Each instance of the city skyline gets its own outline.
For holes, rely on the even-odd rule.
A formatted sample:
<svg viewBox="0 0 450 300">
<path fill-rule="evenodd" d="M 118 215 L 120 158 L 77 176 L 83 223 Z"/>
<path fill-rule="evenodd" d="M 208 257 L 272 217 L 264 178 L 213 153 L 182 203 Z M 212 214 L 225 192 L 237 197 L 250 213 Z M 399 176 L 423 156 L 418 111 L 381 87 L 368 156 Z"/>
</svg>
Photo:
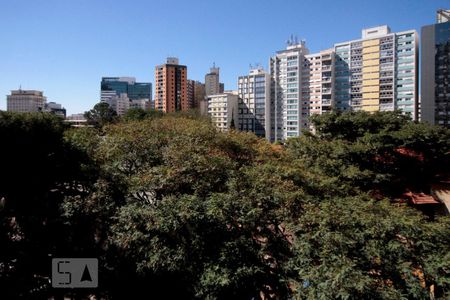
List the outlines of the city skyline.
<svg viewBox="0 0 450 300">
<path fill-rule="evenodd" d="M 269 58 L 286 45 L 286 41 L 292 33 L 305 40 L 312 53 L 333 47 L 337 43 L 357 39 L 362 29 L 379 25 L 389 25 L 393 31 L 414 30 L 420 33 L 420 27 L 435 23 L 435 11 L 448 5 L 445 0 L 431 3 L 420 1 L 381 1 L 373 4 L 369 12 L 367 6 L 355 1 L 345 1 L 338 3 L 324 1 L 301 3 L 287 0 L 283 18 L 269 7 L 281 3 L 248 1 L 244 3 L 233 1 L 225 3 L 184 2 L 173 1 L 170 6 L 160 1 L 149 3 L 134 1 L 129 5 L 139 9 L 133 9 L 131 14 L 126 12 L 113 1 L 109 7 L 96 3 L 81 0 L 75 4 L 49 1 L 43 4 L 29 1 L 16 1 L 5 4 L 0 15 L 1 35 L 8 46 L 0 49 L 0 93 L 3 99 L 0 103 L 0 110 L 6 110 L 6 95 L 19 88 L 30 90 L 42 90 L 50 101 L 61 103 L 69 114 L 86 111 L 99 101 L 100 92 L 97 83 L 105 76 L 134 76 L 138 81 L 154 83 L 154 68 L 168 56 L 177 56 L 188 68 L 187 79 L 204 81 L 204 77 L 214 62 L 220 69 L 221 82 L 225 83 L 225 90 L 236 89 L 238 77 L 248 73 L 250 64 L 259 63 L 267 72 Z M 169 12 L 173 14 L 173 18 L 166 18 Z M 177 21 L 170 24 L 169 19 Z"/>
</svg>

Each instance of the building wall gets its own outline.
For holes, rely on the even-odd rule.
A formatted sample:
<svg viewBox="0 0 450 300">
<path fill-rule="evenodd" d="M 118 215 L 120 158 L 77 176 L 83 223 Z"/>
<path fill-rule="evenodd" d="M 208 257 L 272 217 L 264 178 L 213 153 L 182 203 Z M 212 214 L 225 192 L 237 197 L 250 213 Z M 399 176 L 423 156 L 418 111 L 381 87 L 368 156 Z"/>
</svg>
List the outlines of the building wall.
<svg viewBox="0 0 450 300">
<path fill-rule="evenodd" d="M 419 111 L 418 98 L 418 45 L 417 34 L 414 30 L 398 33 L 391 33 L 387 25 L 363 30 L 363 39 L 336 44 L 335 48 L 336 56 L 334 85 L 335 89 L 334 100 L 336 107 L 341 110 L 362 110 L 370 112 L 381 111 L 391 111 L 395 109 L 399 109 L 410 115 L 413 120 L 417 120 Z"/>
<path fill-rule="evenodd" d="M 421 103 L 422 121 L 426 121 L 432 124 L 444 126 L 450 128 L 450 22 L 443 17 L 439 18 L 439 11 L 438 18 L 442 23 L 422 27 L 422 58 L 421 81 Z"/>
<path fill-rule="evenodd" d="M 105 95 L 102 99 L 102 102 L 108 103 L 111 108 L 115 111 L 116 111 L 117 115 L 121 116 L 125 114 L 128 110 L 130 107 L 130 99 L 128 98 L 126 93 L 123 93 L 119 95 L 115 94 L 113 94 L 107 97 Z"/>
<path fill-rule="evenodd" d="M 220 68 L 213 67 L 211 68 L 210 69 L 210 73 L 206 74 L 205 77 L 205 90 L 206 96 L 213 95 L 221 93 L 220 82 Z"/>
<path fill-rule="evenodd" d="M 436 56 L 435 57 L 435 105 L 435 124 L 450 128 L 450 21 L 447 19 L 442 19 L 448 22 L 436 24 L 435 29 Z M 450 14 L 448 10 L 447 14 Z"/>
<path fill-rule="evenodd" d="M 15 90 L 11 91 L 11 95 L 7 95 L 7 111 L 16 112 L 36 112 L 43 111 L 47 100 L 42 91 L 28 90 Z"/>
<path fill-rule="evenodd" d="M 428 26 L 422 27 L 421 34 L 421 105 L 421 121 L 425 121 L 431 124 L 435 125 L 435 28 L 433 24 Z"/>
<path fill-rule="evenodd" d="M 238 95 L 233 94 L 229 93 L 220 94 L 207 96 L 207 110 L 213 124 L 221 131 L 227 131 L 230 129 L 232 122 L 234 122 L 233 126 L 237 129 L 238 123 Z"/>
<path fill-rule="evenodd" d="M 250 74 L 245 76 L 240 76 L 238 79 L 238 103 L 239 119 L 238 126 L 239 130 L 253 132 L 258 136 L 262 137 L 266 137 L 266 111 L 269 110 L 270 104 L 270 75 L 262 69 L 255 69 L 250 71 Z"/>
<path fill-rule="evenodd" d="M 395 108 L 410 114 L 413 120 L 419 120 L 419 96 L 418 88 L 419 84 L 418 79 L 418 69 L 419 63 L 418 59 L 419 55 L 418 42 L 418 36 L 416 31 L 407 31 L 400 33 L 396 33 L 396 51 L 395 58 L 396 62 L 395 69 L 395 81 L 396 79 L 395 94 L 396 98 L 395 104 Z"/>
<path fill-rule="evenodd" d="M 155 67 L 155 109 L 160 110 L 167 113 L 171 112 L 188 110 L 190 108 L 187 87 L 187 67 L 182 65 L 168 64 Z"/>
<path fill-rule="evenodd" d="M 101 83 L 101 94 L 100 101 L 108 103 L 116 112 L 119 116 L 125 114 L 130 107 L 138 107 L 143 109 L 147 109 L 147 103 L 151 101 L 152 97 L 151 93 L 152 89 L 151 83 L 138 83 L 134 77 L 103 77 Z M 136 103 L 142 103 L 143 101 L 146 105 L 137 105 Z M 128 103 L 123 102 L 128 100 Z M 135 100 L 135 103 L 131 102 Z"/>
<path fill-rule="evenodd" d="M 187 80 L 187 90 L 188 104 L 190 108 L 192 108 L 194 107 L 195 97 L 195 81 L 193 80 Z"/>
<path fill-rule="evenodd" d="M 198 81 L 196 81 L 194 85 L 194 98 L 193 107 L 196 108 L 200 108 L 200 103 L 205 100 L 206 93 L 205 92 L 205 84 L 202 83 Z"/>
<path fill-rule="evenodd" d="M 270 66 L 271 86 L 270 117 L 270 141 L 277 141 L 285 140 L 290 137 L 300 136 L 303 126 L 305 118 L 301 115 L 302 109 L 301 95 L 302 85 L 302 73 L 305 60 L 305 55 L 309 54 L 309 50 L 306 47 L 304 42 L 292 44 L 282 51 L 278 51 L 276 55 L 270 59 L 269 66 Z"/>
</svg>

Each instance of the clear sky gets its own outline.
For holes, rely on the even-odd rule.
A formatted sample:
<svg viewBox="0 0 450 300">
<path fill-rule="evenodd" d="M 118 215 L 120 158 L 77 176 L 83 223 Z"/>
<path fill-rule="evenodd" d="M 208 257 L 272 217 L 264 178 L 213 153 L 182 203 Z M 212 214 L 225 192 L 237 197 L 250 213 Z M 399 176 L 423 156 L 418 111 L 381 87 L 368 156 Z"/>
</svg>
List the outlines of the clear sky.
<svg viewBox="0 0 450 300">
<path fill-rule="evenodd" d="M 6 109 L 6 96 L 11 90 L 20 88 L 43 90 L 49 101 L 62 102 L 69 114 L 87 111 L 99 100 L 101 76 L 132 76 L 143 82 L 154 82 L 154 66 L 165 62 L 166 56 L 178 56 L 181 64 L 188 65 L 188 78 L 202 81 L 214 61 L 221 69 L 221 81 L 225 83 L 225 89 L 235 89 L 237 77 L 248 73 L 249 65 L 258 63 L 267 68 L 269 57 L 277 51 L 285 48 L 285 42 L 292 33 L 306 40 L 307 46 L 313 52 L 332 47 L 334 43 L 360 38 L 362 28 L 387 24 L 394 31 L 414 29 L 420 33 L 420 26 L 434 23 L 437 8 L 450 8 L 450 1 L 446 0 L 227 0 L 121 0 L 0 0 L 0 109 Z"/>
</svg>

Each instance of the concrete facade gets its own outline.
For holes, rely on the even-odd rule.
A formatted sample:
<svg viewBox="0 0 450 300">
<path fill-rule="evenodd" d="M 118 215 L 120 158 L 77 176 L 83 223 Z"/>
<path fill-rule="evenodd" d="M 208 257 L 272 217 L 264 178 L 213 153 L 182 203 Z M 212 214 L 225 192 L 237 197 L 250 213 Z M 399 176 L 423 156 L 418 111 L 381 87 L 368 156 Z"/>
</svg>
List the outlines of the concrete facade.
<svg viewBox="0 0 450 300">
<path fill-rule="evenodd" d="M 24 90 L 20 89 L 11 91 L 11 95 L 7 95 L 7 111 L 16 112 L 38 112 L 44 110 L 47 99 L 44 95 L 42 91 L 32 90 Z"/>
<path fill-rule="evenodd" d="M 238 95 L 231 93 L 221 93 L 223 94 L 211 95 L 207 96 L 207 112 L 211 119 L 211 122 L 221 131 L 228 131 L 231 127 L 237 128 L 238 124 Z"/>
</svg>

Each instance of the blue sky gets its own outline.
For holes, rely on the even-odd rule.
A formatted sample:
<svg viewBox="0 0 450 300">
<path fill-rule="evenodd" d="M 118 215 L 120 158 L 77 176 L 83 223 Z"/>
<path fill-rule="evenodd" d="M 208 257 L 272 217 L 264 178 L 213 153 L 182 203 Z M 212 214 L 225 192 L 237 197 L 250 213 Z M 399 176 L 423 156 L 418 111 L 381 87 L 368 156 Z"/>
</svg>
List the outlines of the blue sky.
<svg viewBox="0 0 450 300">
<path fill-rule="evenodd" d="M 420 26 L 434 23 L 436 9 L 450 7 L 449 0 L 336 0 L 332 1 L 316 0 L 191 0 L 187 1 L 151 0 L 0 0 L 0 109 L 6 109 L 6 95 L 15 88 L 43 90 L 49 101 L 61 102 L 70 114 L 89 110 L 99 99 L 100 80 L 102 76 L 134 76 L 139 81 L 154 82 L 154 66 L 165 62 L 166 56 L 178 56 L 181 64 L 188 65 L 188 78 L 202 81 L 214 61 L 221 69 L 221 79 L 227 89 L 235 89 L 237 76 L 247 74 L 250 64 L 258 63 L 267 68 L 268 58 L 278 50 L 284 49 L 286 40 L 293 33 L 306 40 L 307 46 L 313 52 L 329 48 L 335 43 L 359 38 L 362 28 L 386 24 L 394 31 L 415 29 L 420 33 Z"/>
</svg>

